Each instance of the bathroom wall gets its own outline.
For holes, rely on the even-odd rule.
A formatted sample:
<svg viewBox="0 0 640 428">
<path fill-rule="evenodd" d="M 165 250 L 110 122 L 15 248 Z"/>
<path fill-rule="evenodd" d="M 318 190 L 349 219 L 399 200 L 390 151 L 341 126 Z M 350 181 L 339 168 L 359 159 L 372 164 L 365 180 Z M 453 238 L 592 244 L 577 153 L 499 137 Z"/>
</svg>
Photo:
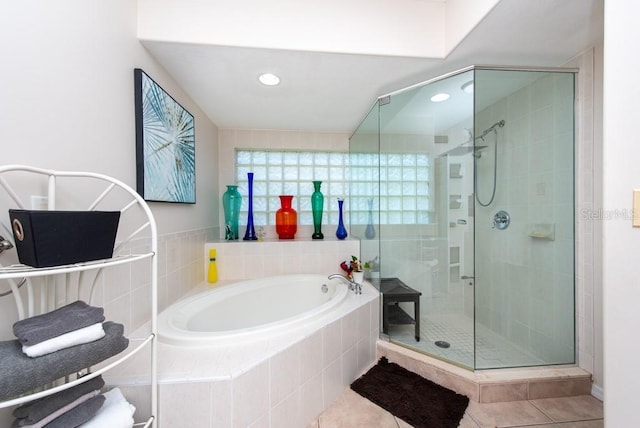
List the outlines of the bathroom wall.
<svg viewBox="0 0 640 428">
<path fill-rule="evenodd" d="M 640 65 L 640 58 L 630 51 L 630 43 L 640 37 L 640 28 L 637 24 L 637 18 L 640 14 L 640 3 L 605 1 L 603 93 L 604 115 L 602 157 L 593 166 L 602 169 L 603 184 L 602 205 L 595 205 L 602 215 L 594 222 L 602 234 L 602 276 L 598 275 L 597 279 L 602 278 L 603 316 L 604 381 L 606 398 L 604 405 L 607 427 L 634 426 L 638 420 L 637 398 L 635 392 L 640 386 L 640 372 L 638 368 L 638 356 L 640 352 L 640 343 L 637 339 L 640 322 L 638 279 L 640 275 L 640 265 L 638 261 L 638 247 L 640 240 L 640 228 L 632 227 L 633 191 L 639 188 L 640 179 L 637 166 L 640 161 L 640 151 L 638 147 L 638 118 L 640 114 L 640 91 L 635 83 Z"/>
<path fill-rule="evenodd" d="M 491 9 L 497 4 L 497 0 L 476 0 L 471 6 L 462 0 L 428 1 L 396 0 L 394 7 L 410 12 L 402 15 L 390 13 L 388 3 L 363 0 L 353 0 L 347 3 L 335 0 L 323 1 L 323 8 L 311 3 L 277 0 L 263 4 L 245 0 L 228 1 L 138 0 L 141 12 L 140 29 L 141 38 L 153 40 L 169 40 L 186 43 L 240 46 L 294 50 L 311 50 L 325 52 L 333 52 L 434 58 L 446 56 Z M 251 27 L 251 31 L 236 31 L 243 26 Z M 331 22 L 331 31 L 327 31 L 326 22 Z M 275 25 L 282 31 L 271 31 Z"/>
<path fill-rule="evenodd" d="M 197 205 L 151 203 L 157 221 L 160 238 L 160 307 L 180 296 L 185 290 L 202 279 L 201 248 L 218 219 L 217 192 L 217 172 L 209 166 L 217 164 L 217 128 L 143 48 L 136 38 L 136 3 L 128 0 L 55 2 L 39 1 L 5 3 L 0 18 L 0 47 L 5 59 L 0 71 L 0 139 L 2 150 L 1 164 L 27 164 L 46 168 L 95 171 L 113 176 L 135 188 L 135 132 L 133 68 L 142 68 L 195 117 L 196 135 Z M 112 276 L 121 279 L 117 287 L 106 288 L 100 299 L 114 319 L 135 325 L 142 314 L 133 308 L 141 297 L 136 270 L 127 269 L 112 272 Z M 17 316 L 11 296 L 0 299 L 0 339 L 11 339 L 11 324 Z M 0 425 L 9 425 L 1 418 L 7 413 L 1 412 Z M 194 246 L 200 249 L 195 257 Z"/>
<path fill-rule="evenodd" d="M 96 1 L 74 0 L 59 2 L 38 0 L 26 2 L 4 2 L 0 19 L 0 48 L 4 58 L 0 73 L 0 141 L 2 164 L 27 164 L 45 168 L 93 171 L 113 176 L 134 187 L 136 174 L 133 68 L 142 68 L 195 117 L 196 137 L 197 205 L 150 203 L 159 230 L 159 292 L 161 308 L 179 297 L 189 288 L 202 280 L 202 248 L 217 221 L 217 130 L 215 125 L 152 58 L 137 40 L 136 31 L 137 12 L 136 3 L 129 0 Z M 129 332 L 149 314 L 139 307 L 148 300 L 148 282 L 135 267 L 127 266 L 112 271 L 105 277 L 108 285 L 99 292 L 98 303 L 105 306 L 108 317 L 125 323 Z M 12 339 L 11 324 L 17 317 L 12 297 L 0 298 L 0 339 Z M 9 426 L 7 410 L 0 411 L 0 426 Z M 7 255 L 0 257 L 0 263 L 5 263 Z"/>
<path fill-rule="evenodd" d="M 587 50 L 574 58 L 565 65 L 579 68 L 578 81 L 578 97 L 579 101 L 577 134 L 579 143 L 576 150 L 576 187 L 577 228 L 576 251 L 578 362 L 580 366 L 593 374 L 593 394 L 600 399 L 604 399 L 603 380 L 602 294 L 603 290 L 602 277 L 602 228 L 597 214 L 602 212 L 602 152 L 603 148 L 602 121 L 603 44 L 598 44 L 592 49 Z"/>
<path fill-rule="evenodd" d="M 196 205 L 151 203 L 162 241 L 172 243 L 166 251 L 168 262 L 160 265 L 160 271 L 171 275 L 179 270 L 183 286 L 193 284 L 202 270 L 190 264 L 187 257 L 190 240 L 202 244 L 206 238 L 191 238 L 210 233 L 209 228 L 218 222 L 217 173 L 211 166 L 217 164 L 217 128 L 157 63 L 148 54 L 136 38 L 136 3 L 128 0 L 114 1 L 20 2 L 4 4 L 0 29 L 0 43 L 7 59 L 0 68 L 2 95 L 0 103 L 0 140 L 2 144 L 2 164 L 19 163 L 54 169 L 87 170 L 111 175 L 134 187 L 136 174 L 133 68 L 140 67 L 195 116 L 197 201 Z M 0 301 L 0 320 L 5 321 L 15 314 L 9 297 Z M 174 289 L 161 294 L 161 302 L 178 296 Z M 0 335 L 6 337 L 6 322 L 0 322 Z"/>
</svg>

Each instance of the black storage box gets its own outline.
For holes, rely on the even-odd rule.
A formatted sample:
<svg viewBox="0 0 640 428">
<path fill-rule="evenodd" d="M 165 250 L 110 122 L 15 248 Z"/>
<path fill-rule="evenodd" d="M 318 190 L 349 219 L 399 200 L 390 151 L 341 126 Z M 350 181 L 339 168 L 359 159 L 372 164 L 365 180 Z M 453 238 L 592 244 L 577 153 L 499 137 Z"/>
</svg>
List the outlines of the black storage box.
<svg viewBox="0 0 640 428">
<path fill-rule="evenodd" d="M 10 209 L 9 213 L 18 256 L 20 263 L 35 267 L 47 267 L 78 263 L 87 261 L 112 258 L 114 246 L 120 215 L 120 211 L 55 211 Z"/>
</svg>

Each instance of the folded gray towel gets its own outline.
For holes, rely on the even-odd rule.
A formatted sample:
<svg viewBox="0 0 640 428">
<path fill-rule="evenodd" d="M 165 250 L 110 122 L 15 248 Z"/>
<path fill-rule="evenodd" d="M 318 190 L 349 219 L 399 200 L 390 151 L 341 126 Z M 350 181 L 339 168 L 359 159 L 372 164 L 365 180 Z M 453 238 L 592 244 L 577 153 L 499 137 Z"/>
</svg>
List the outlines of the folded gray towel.
<svg viewBox="0 0 640 428">
<path fill-rule="evenodd" d="M 101 408 L 105 400 L 104 395 L 99 395 L 92 398 L 72 409 L 55 419 L 43 428 L 74 428 L 79 426 L 90 420 Z"/>
<path fill-rule="evenodd" d="M 22 405 L 12 411 L 13 416 L 23 420 L 22 425 L 28 425 L 33 424 L 43 419 L 59 409 L 71 403 L 86 394 L 95 390 L 99 390 L 103 388 L 105 383 L 101 375 L 68 389 L 40 399 Z"/>
<path fill-rule="evenodd" d="M 67 348 L 36 358 L 30 358 L 22 352 L 20 341 L 16 340 L 0 342 L 0 400 L 4 400 L 14 397 L 65 376 L 96 364 L 123 351 L 128 346 L 129 340 L 123 336 L 124 326 L 107 320 L 103 325 L 105 332 L 105 337 L 96 341 Z"/>
<path fill-rule="evenodd" d="M 23 345 L 30 346 L 66 333 L 104 321 L 104 309 L 91 306 L 80 300 L 79 300 L 47 313 L 18 321 L 13 326 L 13 330 L 14 334 Z"/>
</svg>

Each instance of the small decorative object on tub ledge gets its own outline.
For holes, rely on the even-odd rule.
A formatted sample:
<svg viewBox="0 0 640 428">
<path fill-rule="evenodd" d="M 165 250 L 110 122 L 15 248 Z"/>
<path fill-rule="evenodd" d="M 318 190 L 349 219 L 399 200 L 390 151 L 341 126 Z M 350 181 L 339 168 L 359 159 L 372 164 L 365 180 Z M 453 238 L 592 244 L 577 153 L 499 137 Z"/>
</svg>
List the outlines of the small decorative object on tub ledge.
<svg viewBox="0 0 640 428">
<path fill-rule="evenodd" d="M 216 261 L 216 249 L 211 248 L 209 251 L 209 261 L 208 278 L 208 282 L 212 284 L 217 282 L 218 278 L 218 273 Z"/>
<path fill-rule="evenodd" d="M 243 240 L 256 240 L 258 239 L 255 232 L 253 214 L 253 186 L 254 172 L 247 172 L 248 182 L 248 213 L 246 231 Z"/>
<path fill-rule="evenodd" d="M 341 269 L 347 273 L 348 278 L 357 283 L 362 285 L 364 274 L 364 272 L 362 264 L 356 256 L 351 256 L 351 260 L 347 261 L 343 261 L 340 265 Z"/>
<path fill-rule="evenodd" d="M 342 240 L 344 240 L 348 235 L 347 231 L 344 225 L 343 218 L 343 206 L 344 200 L 340 198 L 338 198 L 338 202 L 339 218 L 338 226 L 336 231 L 336 235 L 337 239 Z"/>
<path fill-rule="evenodd" d="M 321 231 L 322 215 L 323 212 L 324 196 L 321 192 L 321 187 L 322 181 L 313 181 L 314 191 L 311 196 L 312 212 L 313 216 L 314 232 L 311 239 L 323 239 L 324 237 Z"/>
<path fill-rule="evenodd" d="M 276 212 L 276 229 L 279 239 L 294 239 L 297 228 L 297 212 L 292 206 L 293 195 L 280 195 L 281 207 Z"/>
</svg>

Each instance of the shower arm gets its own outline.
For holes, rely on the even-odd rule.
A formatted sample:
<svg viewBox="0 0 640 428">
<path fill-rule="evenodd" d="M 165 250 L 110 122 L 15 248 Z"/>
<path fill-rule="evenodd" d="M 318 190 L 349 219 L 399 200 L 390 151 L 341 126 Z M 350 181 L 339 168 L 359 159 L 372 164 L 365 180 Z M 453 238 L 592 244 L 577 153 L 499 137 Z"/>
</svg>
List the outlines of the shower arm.
<svg viewBox="0 0 640 428">
<path fill-rule="evenodd" d="M 503 120 L 501 120 L 497 122 L 490 127 L 483 131 L 481 135 L 475 139 L 482 139 L 484 142 L 484 137 L 489 133 L 492 131 L 494 131 L 496 127 L 502 127 L 505 125 L 505 121 Z"/>
</svg>

